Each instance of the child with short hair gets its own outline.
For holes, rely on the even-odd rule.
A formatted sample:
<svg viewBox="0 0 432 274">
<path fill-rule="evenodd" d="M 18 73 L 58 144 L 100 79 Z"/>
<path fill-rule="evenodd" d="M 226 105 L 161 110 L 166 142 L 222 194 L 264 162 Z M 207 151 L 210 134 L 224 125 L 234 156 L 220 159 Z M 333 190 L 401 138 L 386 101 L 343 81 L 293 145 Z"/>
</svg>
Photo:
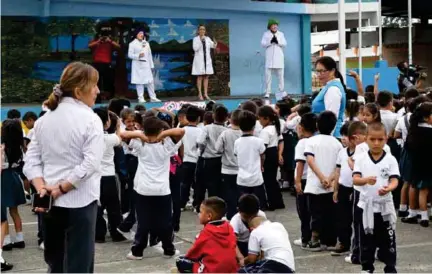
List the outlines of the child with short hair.
<svg viewBox="0 0 432 274">
<path fill-rule="evenodd" d="M 368 126 L 366 141 L 369 147 L 369 152 L 364 154 L 358 159 L 356 159 L 353 174 L 353 184 L 359 187 L 360 193 L 360 198 L 357 205 L 362 211 L 362 219 L 360 233 L 361 258 L 362 272 L 374 273 L 374 265 L 376 248 L 380 248 L 380 260 L 385 264 L 384 273 L 396 273 L 396 244 L 395 239 L 396 211 L 394 206 L 391 192 L 397 188 L 399 175 L 398 163 L 394 157 L 383 149 L 388 137 L 385 127 L 382 123 L 373 123 Z"/>
<path fill-rule="evenodd" d="M 254 136 L 254 129 L 256 121 L 256 115 L 249 111 L 241 111 L 239 119 L 239 126 L 243 134 L 240 138 L 235 141 L 234 146 L 234 155 L 236 155 L 239 168 L 237 179 L 237 184 L 239 191 L 239 195 L 246 194 L 255 194 L 258 198 L 260 203 L 260 207 L 263 211 L 267 206 L 266 195 L 264 185 L 264 180 L 262 175 L 264 159 L 265 145 L 263 140 Z"/>
<path fill-rule="evenodd" d="M 288 232 L 282 224 L 278 222 L 272 222 L 263 217 L 258 216 L 249 221 L 249 226 L 252 230 L 249 241 L 249 252 L 248 256 L 245 260 L 246 266 L 240 269 L 239 273 L 294 273 L 295 269 L 295 264 L 293 251 L 290 242 Z M 262 253 L 264 257 L 258 259 Z"/>
<path fill-rule="evenodd" d="M 222 167 L 221 171 L 222 175 L 221 188 L 221 192 L 222 198 L 227 202 L 227 219 L 230 220 L 237 211 L 237 202 L 239 197 L 238 193 L 237 182 L 238 165 L 237 158 L 234 154 L 234 145 L 236 140 L 241 137 L 242 133 L 239 127 L 239 117 L 242 110 L 236 109 L 231 115 L 230 119 L 229 119 L 231 127 L 224 131 L 222 133 L 217 140 L 216 145 L 217 150 L 222 153 Z"/>
<path fill-rule="evenodd" d="M 34 125 L 34 124 L 38 118 L 38 117 L 36 114 L 36 113 L 30 111 L 25 113 L 22 119 L 22 121 L 26 127 L 29 131 L 28 131 L 26 136 L 28 139 L 28 136 L 31 130 L 33 129 Z"/>
<path fill-rule="evenodd" d="M 176 262 L 178 272 L 183 273 L 236 273 L 238 269 L 238 264 L 236 258 L 236 239 L 233 229 L 227 221 L 221 220 L 226 212 L 226 204 L 221 198 L 215 197 L 210 197 L 203 201 L 200 207 L 199 222 L 204 225 L 204 229 L 200 233 L 196 240 L 185 256 L 180 256 Z"/>
<path fill-rule="evenodd" d="M 258 100 L 256 103 L 253 99 L 242 103 L 241 105 L 241 109 L 249 111 L 256 115 L 258 114 L 259 106 L 260 108 L 263 104 L 262 105 L 262 100 Z M 257 137 L 259 137 L 261 130 L 263 128 L 257 117 L 256 122 L 256 124 L 254 130 L 254 135 Z M 257 105 L 260 104 L 260 106 Z"/>
<path fill-rule="evenodd" d="M 127 256 L 128 259 L 135 260 L 141 260 L 143 257 L 143 251 L 147 246 L 150 233 L 156 236 L 162 242 L 163 254 L 167 257 L 172 257 L 178 253 L 173 244 L 172 211 L 172 204 L 169 177 L 171 156 L 175 155 L 181 145 L 180 141 L 184 134 L 184 129 L 176 129 L 162 130 L 168 127 L 166 123 L 155 117 L 150 117 L 145 119 L 143 125 L 144 131 L 122 132 L 122 138 L 131 139 L 129 146 L 135 149 L 137 153 L 139 163 L 134 182 L 135 199 L 138 224 L 134 242 L 130 252 Z"/>
<path fill-rule="evenodd" d="M 250 235 L 249 221 L 253 218 L 257 216 L 266 217 L 265 213 L 259 209 L 260 207 L 260 202 L 255 194 L 244 194 L 239 198 L 238 205 L 238 213 L 235 214 L 231 220 L 230 223 L 234 230 L 235 234 L 237 238 L 237 255 L 237 259 L 240 263 L 240 265 L 244 265 L 244 259 L 248 254 L 248 243 Z"/>
<path fill-rule="evenodd" d="M 213 113 L 214 123 L 204 127 L 200 135 L 196 141 L 200 151 L 200 156 L 197 163 L 196 180 L 196 211 L 199 212 L 199 207 L 201 203 L 205 198 L 206 190 L 209 196 L 221 196 L 221 191 L 220 187 L 221 181 L 221 153 L 216 148 L 216 142 L 221 133 L 227 129 L 224 125 L 228 115 L 228 111 L 226 107 L 217 103 L 213 108 Z"/>
<path fill-rule="evenodd" d="M 307 174 L 307 180 L 304 192 L 309 194 L 309 206 L 311 217 L 311 225 L 312 235 L 311 240 L 305 249 L 311 251 L 319 251 L 336 245 L 336 235 L 334 227 L 334 219 L 333 186 L 334 174 L 337 160 L 337 156 L 342 147 L 341 143 L 333 136 L 331 135 L 335 128 L 337 120 L 336 115 L 331 111 L 324 111 L 318 116 L 317 123 L 319 134 L 309 138 L 305 147 L 305 156 L 307 156 L 308 169 Z"/>
<path fill-rule="evenodd" d="M 314 135 L 317 130 L 316 126 L 317 116 L 312 113 L 305 113 L 301 118 L 300 122 L 297 127 L 297 133 L 300 139 L 295 149 L 295 161 L 296 163 L 295 176 L 296 200 L 297 212 L 299 216 L 301 225 L 301 238 L 293 241 L 295 245 L 305 248 L 311 239 L 311 231 L 310 224 L 311 218 L 308 206 L 308 194 L 304 194 L 306 183 L 308 168 L 305 154 L 305 148 L 307 140 Z"/>
<path fill-rule="evenodd" d="M 181 185 L 181 200 L 180 207 L 184 210 L 189 201 L 191 187 L 196 190 L 196 186 L 195 175 L 196 169 L 199 153 L 197 145 L 197 141 L 199 137 L 202 133 L 202 129 L 197 127 L 198 122 L 199 124 L 200 111 L 198 107 L 194 106 L 189 106 L 186 111 L 186 115 L 187 125 L 184 126 L 185 134 L 182 141 L 184 146 L 184 154 L 182 168 L 183 175 L 183 179 Z M 194 195 L 192 206 L 194 207 L 199 206 L 196 204 L 195 197 L 196 193 L 194 191 Z"/>
<path fill-rule="evenodd" d="M 263 128 L 260 133 L 259 137 L 263 140 L 266 147 L 264 165 L 263 178 L 267 196 L 268 210 L 283 209 L 285 207 L 281 192 L 280 187 L 277 181 L 277 176 L 278 164 L 283 161 L 282 157 L 283 147 L 283 141 L 281 133 L 280 121 L 274 109 L 269 106 L 263 106 L 259 109 L 258 116 L 259 120 Z"/>
<path fill-rule="evenodd" d="M 111 236 L 113 242 L 119 242 L 127 239 L 117 231 L 117 228 L 122 221 L 123 218 L 121 212 L 118 189 L 117 188 L 117 181 L 115 175 L 114 152 L 114 147 L 121 145 L 120 130 L 120 123 L 117 121 L 116 129 L 116 133 L 111 134 L 105 133 L 104 136 L 105 149 L 102 157 L 101 166 L 100 197 L 100 206 L 98 206 L 95 241 L 98 243 L 104 243 L 107 230 L 106 220 L 103 217 L 104 210 L 106 209 L 107 213 L 109 228 Z M 111 127 L 111 121 L 107 108 L 97 108 L 93 110 L 100 118 L 104 127 L 105 132 Z"/>
<path fill-rule="evenodd" d="M 352 198 L 353 194 L 352 171 L 348 159 L 354 154 L 357 143 L 357 138 L 362 138 L 366 133 L 367 126 L 362 122 L 358 121 L 348 122 L 343 125 L 341 129 L 341 135 L 347 137 L 347 147 L 339 151 L 336 165 L 337 179 L 334 185 L 334 190 L 333 199 L 336 205 L 337 215 L 337 228 L 338 244 L 335 249 L 330 255 L 337 256 L 344 255 L 350 251 L 351 243 L 353 216 L 353 200 Z M 353 239 L 359 239 L 355 235 Z"/>
<path fill-rule="evenodd" d="M 127 170 L 128 178 L 125 182 L 127 184 L 127 191 L 125 197 L 125 203 L 127 201 L 129 205 L 128 208 L 129 213 L 117 229 L 124 237 L 130 240 L 134 238 L 133 232 L 131 230 L 136 221 L 135 206 L 134 180 L 138 164 L 137 152 L 123 141 L 122 144 L 125 156 L 125 162 Z M 136 118 L 136 114 L 134 110 L 129 108 L 124 108 L 120 113 L 121 123 L 120 128 L 121 130 L 132 131 L 136 130 L 136 126 L 135 124 Z M 125 188 L 126 186 L 121 186 Z"/>
</svg>

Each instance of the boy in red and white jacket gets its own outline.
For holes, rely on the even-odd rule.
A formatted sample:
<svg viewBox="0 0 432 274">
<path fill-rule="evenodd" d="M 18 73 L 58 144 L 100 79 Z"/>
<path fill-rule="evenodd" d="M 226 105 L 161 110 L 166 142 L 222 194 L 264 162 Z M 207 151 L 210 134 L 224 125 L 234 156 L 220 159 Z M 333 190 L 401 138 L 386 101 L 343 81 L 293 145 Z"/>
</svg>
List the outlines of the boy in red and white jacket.
<svg viewBox="0 0 432 274">
<path fill-rule="evenodd" d="M 236 237 L 231 226 L 227 221 L 221 220 L 226 212 L 226 203 L 221 199 L 217 197 L 211 197 L 201 202 L 199 218 L 200 223 L 204 225 L 204 229 L 202 230 L 194 244 L 189 250 L 185 256 L 181 256 L 176 260 L 177 270 L 181 273 L 237 273 L 239 268 L 236 256 Z"/>
</svg>

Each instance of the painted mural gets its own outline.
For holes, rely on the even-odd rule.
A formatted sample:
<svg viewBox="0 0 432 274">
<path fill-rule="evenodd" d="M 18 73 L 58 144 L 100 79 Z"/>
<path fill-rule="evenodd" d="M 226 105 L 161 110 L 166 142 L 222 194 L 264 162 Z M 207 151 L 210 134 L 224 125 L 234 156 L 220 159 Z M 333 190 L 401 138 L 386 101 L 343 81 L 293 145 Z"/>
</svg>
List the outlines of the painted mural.
<svg viewBox="0 0 432 274">
<path fill-rule="evenodd" d="M 106 72 L 109 76 L 103 86 L 102 98 L 108 99 L 114 96 L 118 97 L 137 98 L 134 88 L 130 83 L 130 75 L 131 63 L 127 56 L 129 42 L 133 40 L 138 29 L 144 30 L 152 50 L 155 67 L 154 74 L 155 86 L 158 97 L 173 97 L 196 96 L 195 77 L 191 76 L 192 63 L 193 59 L 192 40 L 195 36 L 198 25 L 202 24 L 206 26 L 208 36 L 218 41 L 218 46 L 212 53 L 213 64 L 215 73 L 210 79 L 209 91 L 210 95 L 223 96 L 229 96 L 229 39 L 228 20 L 208 20 L 153 18 L 108 18 L 86 17 L 50 17 L 46 18 L 28 17 L 2 17 L 1 21 L 2 53 L 2 78 L 1 82 L 3 103 L 41 103 L 51 91 L 54 83 L 58 82 L 63 68 L 70 62 L 75 60 L 93 64 L 95 56 L 94 51 L 88 47 L 94 39 L 111 40 L 117 45 L 110 49 L 109 65 Z"/>
</svg>

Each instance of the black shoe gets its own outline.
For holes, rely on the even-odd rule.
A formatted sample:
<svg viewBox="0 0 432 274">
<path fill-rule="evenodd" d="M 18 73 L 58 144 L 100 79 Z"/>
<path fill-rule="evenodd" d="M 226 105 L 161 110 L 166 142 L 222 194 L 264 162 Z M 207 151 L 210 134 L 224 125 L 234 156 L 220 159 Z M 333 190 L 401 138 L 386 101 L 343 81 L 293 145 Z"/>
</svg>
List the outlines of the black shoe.
<svg viewBox="0 0 432 274">
<path fill-rule="evenodd" d="M 321 244 L 318 242 L 314 242 L 310 241 L 304 249 L 305 250 L 309 251 L 318 252 L 322 251 Z"/>
<path fill-rule="evenodd" d="M 283 204 L 276 206 L 273 208 L 278 209 L 285 209 L 285 205 Z"/>
<path fill-rule="evenodd" d="M 11 251 L 13 248 L 13 243 L 10 243 L 6 245 L 3 245 L 2 250 L 5 251 Z"/>
<path fill-rule="evenodd" d="M 342 244 L 336 246 L 335 250 L 331 251 L 331 256 L 340 256 L 345 255 L 350 253 L 350 248 L 345 248 Z"/>
<path fill-rule="evenodd" d="M 123 234 L 122 236 L 119 232 L 118 235 L 114 236 L 111 236 L 113 242 L 122 242 L 127 240 L 128 239 L 123 236 Z"/>
<path fill-rule="evenodd" d="M 95 241 L 97 243 L 105 243 L 105 241 L 106 243 L 105 238 L 96 238 Z"/>
<path fill-rule="evenodd" d="M 408 211 L 403 211 L 399 210 L 398 212 L 398 216 L 401 217 L 407 217 L 409 215 Z"/>
<path fill-rule="evenodd" d="M 21 242 L 15 242 L 11 245 L 13 245 L 13 248 L 18 248 L 22 249 L 25 248 L 25 242 L 23 241 L 19 241 Z"/>
<path fill-rule="evenodd" d="M 418 222 L 418 220 L 416 216 L 412 217 L 407 217 L 401 218 L 401 222 L 411 224 L 417 224 Z"/>
<path fill-rule="evenodd" d="M 178 233 L 180 229 L 180 226 L 178 225 L 174 225 L 173 230 L 175 233 Z"/>
<path fill-rule="evenodd" d="M 424 227 L 429 227 L 429 220 L 421 220 L 420 223 L 421 226 Z"/>
<path fill-rule="evenodd" d="M 13 267 L 13 265 L 8 263 L 6 261 L 3 263 L 1 263 L 1 270 L 2 272 L 11 270 Z"/>
</svg>

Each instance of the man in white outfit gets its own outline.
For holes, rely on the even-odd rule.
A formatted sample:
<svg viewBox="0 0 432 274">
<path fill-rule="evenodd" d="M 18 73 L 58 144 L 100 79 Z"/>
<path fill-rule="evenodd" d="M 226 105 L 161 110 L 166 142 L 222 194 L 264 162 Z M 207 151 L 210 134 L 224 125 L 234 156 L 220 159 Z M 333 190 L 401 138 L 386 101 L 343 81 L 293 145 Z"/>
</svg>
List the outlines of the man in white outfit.
<svg viewBox="0 0 432 274">
<path fill-rule="evenodd" d="M 129 44 L 128 55 L 129 58 L 132 59 L 131 72 L 131 83 L 136 85 L 139 103 L 145 103 L 144 94 L 144 86 L 146 84 L 149 95 L 151 102 L 161 102 L 157 98 L 155 93 L 153 76 L 152 69 L 154 69 L 154 65 L 150 45 L 145 39 L 143 31 L 139 30 L 137 34 L 135 39 Z"/>
<path fill-rule="evenodd" d="M 268 23 L 268 31 L 265 32 L 262 38 L 261 44 L 266 50 L 265 78 L 266 82 L 265 93 L 265 98 L 269 98 L 271 93 L 272 73 L 276 73 L 279 81 L 279 92 L 284 92 L 284 55 L 283 50 L 287 43 L 286 42 L 284 35 L 281 31 L 278 31 L 278 20 L 270 19 Z"/>
</svg>

